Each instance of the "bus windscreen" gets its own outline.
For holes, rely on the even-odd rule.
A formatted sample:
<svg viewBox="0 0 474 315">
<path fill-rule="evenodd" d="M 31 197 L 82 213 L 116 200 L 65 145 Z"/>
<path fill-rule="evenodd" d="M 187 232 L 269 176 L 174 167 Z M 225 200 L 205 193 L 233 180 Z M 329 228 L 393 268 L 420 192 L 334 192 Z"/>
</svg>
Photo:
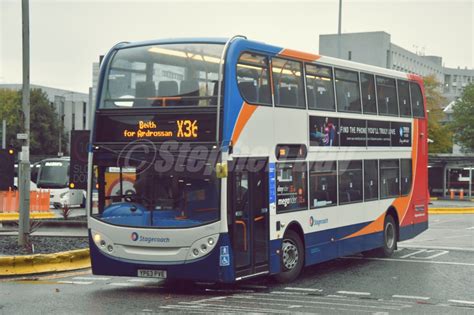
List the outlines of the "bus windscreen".
<svg viewBox="0 0 474 315">
<path fill-rule="evenodd" d="M 215 106 L 217 102 L 218 79 L 220 59 L 224 45 L 219 44 L 187 43 L 175 44 L 140 46 L 120 49 L 114 54 L 108 66 L 104 84 L 104 90 L 102 95 L 101 108 L 138 108 L 159 106 L 164 107 L 189 106 Z"/>
<path fill-rule="evenodd" d="M 213 222 L 219 219 L 219 196 L 220 186 L 214 170 L 209 163 L 200 163 L 195 160 L 189 160 L 170 167 L 161 167 L 158 160 L 155 165 L 144 164 L 133 166 L 121 167 L 114 164 L 95 166 L 95 180 L 98 193 L 98 209 L 92 212 L 92 216 L 113 225 L 141 227 L 174 228 L 192 227 Z"/>
</svg>

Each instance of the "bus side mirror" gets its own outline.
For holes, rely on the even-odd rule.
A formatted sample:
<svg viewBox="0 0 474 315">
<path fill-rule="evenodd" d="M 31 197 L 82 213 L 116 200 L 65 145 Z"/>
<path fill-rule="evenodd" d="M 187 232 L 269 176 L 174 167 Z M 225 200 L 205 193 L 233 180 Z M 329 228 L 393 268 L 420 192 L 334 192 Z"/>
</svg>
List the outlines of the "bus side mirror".
<svg viewBox="0 0 474 315">
<path fill-rule="evenodd" d="M 217 163 L 216 166 L 216 177 L 219 178 L 226 178 L 228 175 L 228 167 L 227 163 Z"/>
</svg>

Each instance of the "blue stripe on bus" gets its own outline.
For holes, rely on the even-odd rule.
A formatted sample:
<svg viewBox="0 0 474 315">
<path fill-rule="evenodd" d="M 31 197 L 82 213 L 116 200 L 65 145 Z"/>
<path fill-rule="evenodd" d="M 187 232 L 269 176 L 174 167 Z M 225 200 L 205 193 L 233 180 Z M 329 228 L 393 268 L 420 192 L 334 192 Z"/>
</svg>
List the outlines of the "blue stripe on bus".
<svg viewBox="0 0 474 315">
<path fill-rule="evenodd" d="M 304 238 L 305 244 L 305 266 L 307 266 L 331 260 L 336 258 L 366 251 L 376 248 L 381 247 L 383 243 L 383 233 L 379 232 L 346 239 L 342 238 L 359 230 L 371 222 L 368 222 L 359 224 L 306 234 Z M 270 274 L 278 273 L 281 268 L 280 255 L 276 254 L 277 250 L 281 249 L 282 239 L 272 240 L 270 246 Z M 400 241 L 412 238 L 424 231 L 428 228 L 428 221 L 425 222 L 400 228 Z M 331 241 L 332 238 L 339 241 Z"/>
<path fill-rule="evenodd" d="M 220 235 L 216 248 L 207 257 L 188 263 L 180 263 L 156 264 L 152 262 L 129 261 L 124 259 L 114 258 L 103 253 L 95 246 L 89 231 L 90 252 L 93 274 L 100 275 L 125 276 L 137 276 L 137 269 L 147 269 L 166 270 L 170 279 L 178 279 L 200 281 L 213 281 L 230 283 L 235 281 L 232 249 L 229 253 L 230 265 L 221 267 L 219 263 L 220 254 L 219 247 L 224 246 L 232 247 L 228 234 L 224 233 Z M 383 245 L 383 233 L 379 232 L 346 239 L 340 238 L 351 234 L 367 224 L 363 223 L 344 227 L 305 234 L 305 265 L 307 266 L 345 256 L 373 249 Z M 277 251 L 281 249 L 282 239 L 270 241 L 270 255 L 269 268 L 270 274 L 275 274 L 281 271 L 281 259 Z M 412 238 L 424 231 L 428 228 L 428 221 L 400 228 L 400 240 Z M 340 240 L 332 242 L 333 237 Z M 314 241 L 314 245 L 307 245 Z"/>
</svg>

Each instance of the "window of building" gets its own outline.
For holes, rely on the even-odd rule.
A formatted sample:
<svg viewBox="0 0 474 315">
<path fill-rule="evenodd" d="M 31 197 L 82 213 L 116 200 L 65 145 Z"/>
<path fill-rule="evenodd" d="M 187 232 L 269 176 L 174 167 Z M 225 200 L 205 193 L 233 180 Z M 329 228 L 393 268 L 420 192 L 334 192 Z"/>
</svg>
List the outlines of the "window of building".
<svg viewBox="0 0 474 315">
<path fill-rule="evenodd" d="M 348 51 L 348 60 L 352 60 L 352 51 Z"/>
<path fill-rule="evenodd" d="M 364 197 L 365 201 L 374 200 L 378 199 L 378 160 L 364 160 Z"/>
<path fill-rule="evenodd" d="M 336 161 L 323 161 L 321 162 L 314 162 L 310 164 L 310 208 L 318 208 L 337 205 L 337 178 Z"/>
<path fill-rule="evenodd" d="M 277 106 L 301 108 L 305 108 L 304 89 L 302 64 L 300 62 L 277 58 L 272 58 L 272 74 L 275 96 L 275 105 Z"/>
<path fill-rule="evenodd" d="M 335 71 L 337 105 L 338 111 L 353 112 L 361 112 L 361 103 L 359 87 L 359 81 L 357 72 L 337 69 Z"/>
<path fill-rule="evenodd" d="M 356 202 L 362 201 L 363 196 L 362 193 L 362 161 L 358 160 L 352 161 L 339 161 L 338 175 L 339 183 L 339 204 L 351 203 Z"/>
<path fill-rule="evenodd" d="M 400 161 L 401 175 L 401 195 L 408 195 L 410 191 L 411 187 L 412 177 L 412 160 L 410 159 L 401 159 Z"/>
<path fill-rule="evenodd" d="M 293 163 L 276 163 L 276 189 L 277 211 L 281 212 L 307 209 L 307 177 L 306 162 L 297 162 Z"/>
<path fill-rule="evenodd" d="M 240 56 L 237 66 L 237 79 L 240 92 L 245 101 L 249 103 L 268 105 L 272 105 L 271 90 L 269 76 L 269 70 L 267 57 L 251 53 L 245 53 Z"/>
<path fill-rule="evenodd" d="M 424 118 L 424 108 L 423 97 L 421 91 L 421 90 L 418 84 L 411 82 L 410 83 L 410 87 L 411 99 L 413 115 L 414 117 L 423 118 Z"/>
<path fill-rule="evenodd" d="M 399 161 L 394 159 L 392 160 L 379 160 L 380 172 L 380 198 L 387 198 L 399 196 L 400 192 L 399 177 Z"/>
<path fill-rule="evenodd" d="M 376 78 L 377 88 L 377 92 L 378 106 L 379 114 L 392 115 L 398 116 L 398 109 L 396 88 L 395 83 L 395 79 L 377 76 Z"/>
<path fill-rule="evenodd" d="M 374 75 L 370 74 L 362 73 L 360 75 L 362 95 L 363 112 L 369 114 L 377 114 L 377 109 L 375 91 L 375 84 Z"/>
<path fill-rule="evenodd" d="M 323 110 L 334 111 L 335 109 L 334 91 L 332 75 L 332 68 L 325 66 L 310 64 L 306 64 L 306 77 L 307 91 L 308 107 L 311 109 L 319 109 Z"/>
<path fill-rule="evenodd" d="M 411 117 L 412 113 L 411 112 L 411 104 L 409 90 L 409 81 L 397 80 L 398 86 L 398 98 L 399 102 L 400 116 L 409 117 Z"/>
</svg>

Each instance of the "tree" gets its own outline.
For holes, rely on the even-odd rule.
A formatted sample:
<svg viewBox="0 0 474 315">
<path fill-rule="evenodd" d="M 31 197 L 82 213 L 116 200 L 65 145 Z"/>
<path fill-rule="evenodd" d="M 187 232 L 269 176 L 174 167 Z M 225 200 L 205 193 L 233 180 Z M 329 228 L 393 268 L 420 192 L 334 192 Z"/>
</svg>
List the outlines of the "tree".
<svg viewBox="0 0 474 315">
<path fill-rule="evenodd" d="M 428 112 L 428 138 L 434 141 L 429 144 L 429 153 L 452 153 L 452 133 L 449 127 L 441 124 L 441 120 L 445 117 L 442 109 L 442 105 L 445 104 L 446 100 L 441 94 L 439 90 L 440 84 L 434 75 L 424 77 L 424 81 L 426 100 L 426 105 Z"/>
<path fill-rule="evenodd" d="M 463 152 L 474 152 L 474 82 L 465 87 L 460 99 L 456 101 L 455 105 L 453 107 L 453 120 L 450 125 L 450 127 L 454 133 L 454 139 L 462 148 Z"/>
<path fill-rule="evenodd" d="M 32 89 L 30 92 L 30 154 L 35 155 L 56 155 L 58 151 L 60 126 L 58 116 L 53 106 L 50 104 L 46 94 L 40 89 Z M 13 146 L 16 150 L 21 150 L 21 142 L 16 139 L 16 134 L 22 132 L 23 116 L 21 109 L 21 103 L 22 99 L 21 92 L 7 89 L 0 89 L 0 120 L 6 119 L 7 123 L 7 144 Z M 63 152 L 65 152 L 67 142 L 67 138 L 64 132 L 62 132 L 63 148 Z"/>
</svg>

